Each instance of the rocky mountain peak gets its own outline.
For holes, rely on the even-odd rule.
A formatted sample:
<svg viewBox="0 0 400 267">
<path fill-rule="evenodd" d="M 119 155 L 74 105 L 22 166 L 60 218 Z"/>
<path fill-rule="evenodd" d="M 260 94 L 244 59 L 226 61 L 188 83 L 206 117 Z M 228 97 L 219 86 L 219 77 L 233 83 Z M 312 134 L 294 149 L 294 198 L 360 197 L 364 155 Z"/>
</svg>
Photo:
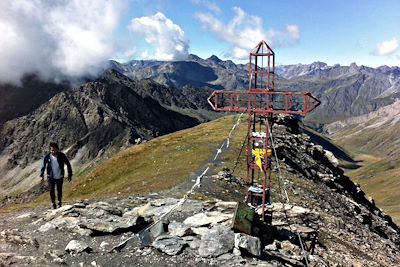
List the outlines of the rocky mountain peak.
<svg viewBox="0 0 400 267">
<path fill-rule="evenodd" d="M 187 60 L 189 61 L 191 61 L 200 62 L 205 60 L 203 59 L 198 56 L 194 54 L 189 54 Z"/>
<path fill-rule="evenodd" d="M 329 66 L 326 63 L 318 61 L 314 62 L 310 65 L 311 70 L 312 69 L 323 69 Z"/>
<path fill-rule="evenodd" d="M 351 63 L 349 67 L 349 71 L 352 73 L 357 73 L 359 72 L 359 68 L 356 63 L 352 62 L 354 63 Z"/>
<path fill-rule="evenodd" d="M 218 56 L 213 55 L 207 59 L 206 60 L 213 63 L 217 64 L 221 62 L 222 60 L 217 57 Z"/>
</svg>

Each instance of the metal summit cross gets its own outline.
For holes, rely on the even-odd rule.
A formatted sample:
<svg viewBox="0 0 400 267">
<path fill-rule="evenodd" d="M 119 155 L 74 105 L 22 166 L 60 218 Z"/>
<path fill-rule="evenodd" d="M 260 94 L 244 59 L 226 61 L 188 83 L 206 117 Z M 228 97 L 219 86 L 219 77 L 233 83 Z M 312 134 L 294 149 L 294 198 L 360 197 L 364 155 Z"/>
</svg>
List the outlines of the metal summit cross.
<svg viewBox="0 0 400 267">
<path fill-rule="evenodd" d="M 214 111 L 231 112 L 248 112 L 248 129 L 246 154 L 247 162 L 246 189 L 245 201 L 254 209 L 258 208 L 258 212 L 261 217 L 262 222 L 265 222 L 271 214 L 266 214 L 267 207 L 270 202 L 271 174 L 271 156 L 272 152 L 269 137 L 269 133 L 270 129 L 268 121 L 272 119 L 272 114 L 287 114 L 300 115 L 304 116 L 314 110 L 321 102 L 309 92 L 275 92 L 275 54 L 265 41 L 261 41 L 257 45 L 250 53 L 249 58 L 249 90 L 221 90 L 215 91 L 209 96 L 208 101 Z M 262 177 L 262 182 L 258 181 L 256 174 Z"/>
</svg>

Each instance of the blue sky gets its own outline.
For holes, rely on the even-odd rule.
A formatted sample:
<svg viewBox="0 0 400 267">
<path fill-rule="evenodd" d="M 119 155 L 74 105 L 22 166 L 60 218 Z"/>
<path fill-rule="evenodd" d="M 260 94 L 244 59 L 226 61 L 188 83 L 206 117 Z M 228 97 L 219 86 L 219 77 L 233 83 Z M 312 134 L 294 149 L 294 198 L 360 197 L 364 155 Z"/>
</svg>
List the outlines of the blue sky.
<svg viewBox="0 0 400 267">
<path fill-rule="evenodd" d="M 276 52 L 276 64 L 306 64 L 318 61 L 334 64 L 348 65 L 353 62 L 362 65 L 374 67 L 383 65 L 400 66 L 400 1 L 346 0 L 327 1 L 305 0 L 256 1 L 240 0 L 225 1 L 208 0 L 14 0 L 0 2 L 0 82 L 18 83 L 24 73 L 34 72 L 47 79 L 75 77 L 98 73 L 109 59 L 115 59 L 123 62 L 133 59 L 184 60 L 190 52 L 206 59 L 214 54 L 223 59 L 229 59 L 239 63 L 247 63 L 249 51 L 263 38 Z"/>
<path fill-rule="evenodd" d="M 374 67 L 382 65 L 399 66 L 400 62 L 399 44 L 400 40 L 400 1 L 310 1 L 214 1 L 210 0 L 166 1 L 143 1 L 131 1 L 129 10 L 125 14 L 119 29 L 120 34 L 130 36 L 129 40 L 138 52 L 144 50 L 153 51 L 152 46 L 144 41 L 144 36 L 128 30 L 126 26 L 133 18 L 150 17 L 159 12 L 182 29 L 189 44 L 188 52 L 206 58 L 213 54 L 225 59 L 232 59 L 237 62 L 241 60 L 231 51 L 235 46 L 234 41 L 218 37 L 222 33 L 210 30 L 210 26 L 199 18 L 200 14 L 208 14 L 226 26 L 230 25 L 238 15 L 234 9 L 240 8 L 244 13 L 249 27 L 258 27 L 264 32 L 272 31 L 279 32 L 266 41 L 272 44 L 272 48 L 276 53 L 277 64 L 311 63 L 315 61 L 322 61 L 332 65 L 338 63 L 344 66 L 354 62 L 360 65 L 365 65 Z M 298 39 L 285 36 L 285 30 L 288 25 L 298 26 Z M 258 43 L 257 35 L 248 36 L 249 40 L 254 39 L 254 45 Z M 256 19 L 262 20 L 260 24 L 255 23 Z M 240 25 L 237 33 L 240 33 Z M 139 53 L 134 55 L 140 57 Z"/>
</svg>

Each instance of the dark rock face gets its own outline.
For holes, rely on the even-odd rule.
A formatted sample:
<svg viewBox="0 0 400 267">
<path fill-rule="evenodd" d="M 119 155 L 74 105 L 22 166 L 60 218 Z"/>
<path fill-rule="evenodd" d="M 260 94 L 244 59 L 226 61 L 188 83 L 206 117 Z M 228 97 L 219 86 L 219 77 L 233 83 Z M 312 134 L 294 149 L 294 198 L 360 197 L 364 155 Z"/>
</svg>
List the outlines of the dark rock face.
<svg viewBox="0 0 400 267">
<path fill-rule="evenodd" d="M 41 105 L 46 102 L 56 94 L 70 89 L 70 85 L 67 83 L 57 83 L 41 81 L 36 75 L 32 74 L 30 75 L 26 75 L 22 78 L 20 86 L 5 84 L 0 84 L 0 127 L 7 121 L 27 114 L 33 111 Z"/>
<path fill-rule="evenodd" d="M 150 98 L 156 101 L 161 105 L 169 107 L 175 107 L 183 109 L 200 109 L 211 110 L 211 108 L 207 102 L 207 97 L 211 94 L 212 90 L 208 89 L 200 89 L 193 86 L 183 86 L 182 88 L 178 89 L 174 87 L 168 87 L 159 83 L 158 83 L 151 79 L 144 79 L 137 81 L 132 80 L 117 71 L 109 69 L 97 80 L 101 82 L 107 82 L 112 81 L 116 83 L 125 85 L 133 90 L 138 94 L 144 98 Z"/>
<path fill-rule="evenodd" d="M 170 109 L 166 100 L 164 105 L 149 96 L 142 96 L 135 91 L 135 83 L 130 87 L 121 80 L 104 79 L 100 81 L 89 82 L 73 89 L 59 93 L 37 109 L 29 114 L 6 122 L 0 129 L 0 197 L 11 195 L 16 191 L 25 192 L 36 185 L 40 166 L 39 161 L 47 150 L 49 142 L 57 142 L 62 150 L 67 154 L 68 158 L 81 166 L 97 160 L 111 156 L 122 149 L 158 136 L 197 125 L 199 123 L 198 119 L 177 112 Z M 140 85 L 143 91 L 147 87 L 160 85 L 153 83 Z M 22 195 L 17 201 L 30 198 Z M 160 92 L 166 87 L 160 87 Z M 4 201 L 10 202 L 12 198 Z M 191 104 L 188 100 L 187 105 Z"/>
</svg>

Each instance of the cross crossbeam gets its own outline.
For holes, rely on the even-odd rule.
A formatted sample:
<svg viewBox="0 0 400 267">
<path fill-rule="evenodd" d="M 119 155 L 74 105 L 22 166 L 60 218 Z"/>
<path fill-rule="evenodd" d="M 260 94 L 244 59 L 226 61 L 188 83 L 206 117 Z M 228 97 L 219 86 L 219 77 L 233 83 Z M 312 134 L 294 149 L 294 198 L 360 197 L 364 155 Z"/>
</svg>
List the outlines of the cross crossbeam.
<svg viewBox="0 0 400 267">
<path fill-rule="evenodd" d="M 252 112 L 263 115 L 270 114 L 291 114 L 306 115 L 315 109 L 321 102 L 309 92 L 305 93 L 297 92 L 286 92 L 268 91 L 264 89 L 255 89 L 251 90 L 221 90 L 213 92 L 208 99 L 208 101 L 214 111 L 227 112 Z"/>
</svg>

